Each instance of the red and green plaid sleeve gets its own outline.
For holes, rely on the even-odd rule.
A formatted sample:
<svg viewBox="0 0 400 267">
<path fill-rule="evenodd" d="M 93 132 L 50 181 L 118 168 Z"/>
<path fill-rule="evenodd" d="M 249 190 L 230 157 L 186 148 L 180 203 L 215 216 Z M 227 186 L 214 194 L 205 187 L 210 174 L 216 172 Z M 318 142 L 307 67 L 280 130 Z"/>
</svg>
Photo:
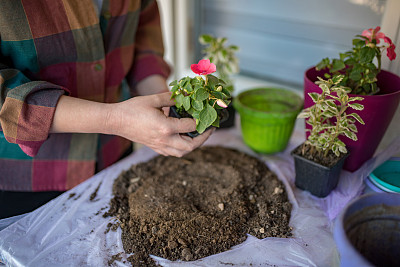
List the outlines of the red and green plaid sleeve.
<svg viewBox="0 0 400 267">
<path fill-rule="evenodd" d="M 104 0 L 101 8 L 98 13 L 92 0 L 0 0 L 0 190 L 35 191 L 58 190 L 67 190 L 93 175 L 96 167 L 100 170 L 117 161 L 132 143 L 122 137 L 97 134 L 48 134 L 57 102 L 60 96 L 67 93 L 71 96 L 94 101 L 111 103 L 120 101 L 122 97 L 122 85 L 126 79 L 132 85 L 152 74 L 168 75 L 169 68 L 162 58 L 163 51 L 160 22 L 156 0 Z"/>
<path fill-rule="evenodd" d="M 47 82 L 39 81 L 31 81 L 19 71 L 15 69 L 8 68 L 2 64 L 0 66 L 0 122 L 1 128 L 6 139 L 9 142 L 18 144 L 25 153 L 30 156 L 35 156 L 43 143 L 48 137 L 57 102 L 60 96 L 64 94 L 66 90 L 61 87 Z"/>
<path fill-rule="evenodd" d="M 163 59 L 164 49 L 162 36 L 158 6 L 156 1 L 152 1 L 152 2 L 142 6 L 142 9 L 140 15 L 138 27 L 135 37 L 135 60 L 131 70 L 128 74 L 128 81 L 133 91 L 136 84 L 145 78 L 151 75 L 157 74 L 167 78 L 170 73 L 170 69 L 167 63 Z"/>
</svg>

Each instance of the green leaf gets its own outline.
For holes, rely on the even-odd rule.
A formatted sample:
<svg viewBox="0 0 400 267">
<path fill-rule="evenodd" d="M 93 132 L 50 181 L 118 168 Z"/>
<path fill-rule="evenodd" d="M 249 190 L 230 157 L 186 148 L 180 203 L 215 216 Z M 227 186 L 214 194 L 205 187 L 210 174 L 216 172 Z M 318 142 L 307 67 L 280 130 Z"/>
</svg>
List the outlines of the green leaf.
<svg viewBox="0 0 400 267">
<path fill-rule="evenodd" d="M 374 59 L 375 55 L 375 50 L 373 48 L 366 46 L 362 48 L 361 47 L 360 54 L 360 62 L 362 63 L 366 63 L 370 62 Z"/>
<path fill-rule="evenodd" d="M 338 146 L 340 152 L 345 154 L 346 152 L 347 154 L 347 150 L 345 145 L 341 146 Z"/>
<path fill-rule="evenodd" d="M 210 126 L 216 119 L 217 117 L 217 113 L 215 109 L 211 106 L 208 104 L 206 104 L 204 109 L 200 112 L 200 118 L 199 116 L 200 121 L 206 125 L 207 125 L 206 127 Z"/>
<path fill-rule="evenodd" d="M 203 101 L 193 100 L 192 101 L 192 105 L 195 110 L 200 111 L 203 109 L 204 105 L 203 106 Z"/>
<path fill-rule="evenodd" d="M 345 143 L 338 139 L 339 140 L 334 141 L 336 142 L 334 143 L 340 147 L 346 147 Z"/>
<path fill-rule="evenodd" d="M 334 102 L 333 100 L 327 100 L 324 102 L 336 111 L 337 110 L 337 106 Z"/>
<path fill-rule="evenodd" d="M 180 108 L 181 107 L 182 107 L 184 99 L 184 96 L 182 94 L 178 94 L 175 98 L 176 107 Z"/>
<path fill-rule="evenodd" d="M 297 117 L 298 118 L 309 118 L 310 116 L 310 112 L 308 111 L 303 111 L 299 113 Z"/>
<path fill-rule="evenodd" d="M 183 105 L 184 109 L 188 111 L 189 110 L 191 106 L 191 101 L 189 100 L 191 100 L 189 96 L 185 96 L 183 99 Z"/>
<path fill-rule="evenodd" d="M 330 118 L 335 117 L 336 113 L 332 112 L 328 110 L 326 111 L 324 111 L 323 114 L 325 117 Z"/>
<path fill-rule="evenodd" d="M 209 125 L 208 125 L 200 120 L 196 120 L 197 124 L 196 129 L 199 134 L 201 134 L 206 130 Z"/>
<path fill-rule="evenodd" d="M 332 144 L 332 150 L 337 157 L 341 156 L 340 155 L 340 152 L 338 147 L 335 143 L 333 146 Z"/>
<path fill-rule="evenodd" d="M 348 106 L 353 109 L 356 110 L 363 110 L 364 108 L 364 106 L 360 104 L 356 103 L 349 103 Z"/>
<path fill-rule="evenodd" d="M 359 81 L 362 77 L 361 72 L 359 70 L 355 69 L 353 69 L 353 70 L 350 74 L 349 78 L 354 81 Z"/>
<path fill-rule="evenodd" d="M 218 84 L 219 80 L 218 78 L 213 75 L 209 74 L 208 76 L 207 74 L 208 81 L 208 85 L 212 88 L 216 86 Z"/>
<path fill-rule="evenodd" d="M 357 114 L 355 113 L 350 113 L 352 114 L 348 114 L 347 116 L 351 116 L 355 119 L 360 123 L 364 125 L 365 124 L 361 117 Z"/>
<path fill-rule="evenodd" d="M 230 50 L 237 51 L 239 50 L 239 47 L 235 45 L 231 45 L 228 47 Z"/>
<path fill-rule="evenodd" d="M 349 138 L 350 139 L 354 140 L 352 141 L 357 141 L 357 137 L 356 134 L 348 130 L 344 130 L 343 132 L 345 136 Z"/>
<path fill-rule="evenodd" d="M 321 60 L 316 66 L 316 70 L 319 70 L 317 71 L 324 69 L 329 63 L 329 58 L 325 58 Z"/>
<path fill-rule="evenodd" d="M 228 56 L 228 53 L 225 49 L 221 51 L 222 57 L 225 58 Z"/>
<path fill-rule="evenodd" d="M 204 34 L 199 37 L 199 42 L 202 44 L 206 44 L 211 43 L 214 39 L 214 37 L 210 35 L 206 34 Z"/>
<path fill-rule="evenodd" d="M 211 95 L 218 99 L 225 99 L 225 97 L 223 93 L 221 92 L 214 91 L 210 94 L 213 94 Z"/>
<path fill-rule="evenodd" d="M 343 61 L 348 57 L 348 55 L 344 53 L 339 53 L 340 60 Z"/>
<path fill-rule="evenodd" d="M 332 81 L 334 84 L 338 84 L 344 79 L 344 75 L 334 75 L 334 77 L 332 77 Z"/>
<path fill-rule="evenodd" d="M 350 97 L 349 100 L 349 102 L 356 101 L 361 101 L 365 99 L 362 97 Z"/>
<path fill-rule="evenodd" d="M 171 89 L 171 91 L 174 95 L 176 93 L 179 88 L 179 86 L 177 85 L 173 85 Z"/>
<path fill-rule="evenodd" d="M 222 79 L 218 79 L 218 83 L 221 85 L 226 85 L 227 83 Z"/>
<path fill-rule="evenodd" d="M 187 90 L 187 92 L 192 92 L 193 90 L 192 86 L 190 82 L 189 82 L 185 83 L 185 84 L 183 88 Z"/>
<path fill-rule="evenodd" d="M 358 132 L 357 127 L 353 124 L 349 124 L 348 123 L 347 128 L 353 132 L 357 133 Z"/>
<path fill-rule="evenodd" d="M 353 46 L 363 46 L 365 43 L 365 41 L 360 39 L 354 39 L 352 40 Z"/>
<path fill-rule="evenodd" d="M 220 120 L 218 116 L 216 119 L 212 124 L 212 126 L 217 127 L 221 126 L 220 125 Z"/>
<path fill-rule="evenodd" d="M 194 95 L 194 99 L 198 101 L 202 101 L 208 99 L 209 95 L 209 94 L 204 88 L 200 88 L 196 90 Z"/>
<path fill-rule="evenodd" d="M 350 66 L 354 65 L 355 64 L 355 60 L 352 58 L 350 58 L 344 61 L 345 65 Z"/>
<path fill-rule="evenodd" d="M 176 80 L 172 81 L 169 85 L 170 86 L 174 86 L 178 84 L 177 81 L 178 80 Z"/>
<path fill-rule="evenodd" d="M 341 70 L 345 68 L 345 65 L 343 61 L 338 59 L 333 59 L 332 61 L 332 65 L 331 72 L 335 72 Z"/>
<path fill-rule="evenodd" d="M 226 98 L 231 98 L 231 93 L 230 92 L 232 91 L 227 90 L 229 89 L 223 88 L 222 90 L 222 94 L 223 93 L 228 97 Z M 231 90 L 233 91 L 233 87 Z"/>
<path fill-rule="evenodd" d="M 314 103 L 317 103 L 318 101 L 319 94 L 317 93 L 308 93 L 309 97 L 310 96 Z"/>
<path fill-rule="evenodd" d="M 200 115 L 200 111 L 194 110 L 192 114 L 191 114 L 193 118 L 198 119 L 199 119 Z"/>
</svg>

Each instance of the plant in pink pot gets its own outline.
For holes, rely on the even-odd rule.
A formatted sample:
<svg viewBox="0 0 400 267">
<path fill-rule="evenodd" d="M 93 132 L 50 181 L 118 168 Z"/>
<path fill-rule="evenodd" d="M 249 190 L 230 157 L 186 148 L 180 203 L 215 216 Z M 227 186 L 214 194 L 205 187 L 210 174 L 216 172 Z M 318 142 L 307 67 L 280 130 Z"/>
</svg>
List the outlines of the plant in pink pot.
<svg viewBox="0 0 400 267">
<path fill-rule="evenodd" d="M 400 99 L 400 77 L 390 72 L 381 69 L 381 59 L 385 54 L 391 60 L 396 60 L 395 46 L 389 37 L 380 31 L 380 26 L 373 29 L 369 29 L 364 31 L 352 41 L 353 46 L 351 50 L 344 53 L 340 53 L 338 58 L 331 59 L 327 58 L 322 59 L 317 65 L 307 70 L 304 77 L 304 107 L 307 108 L 314 104 L 308 93 L 321 92 L 321 89 L 315 83 L 319 77 L 330 78 L 340 75 L 344 75 L 340 85 L 351 89 L 349 97 L 363 96 L 363 101 L 364 109 L 355 111 L 359 116 L 363 118 L 365 126 L 356 121 L 358 141 L 350 139 L 341 138 L 351 153 L 349 157 L 345 160 L 344 169 L 351 171 L 355 171 L 366 161 L 372 157 L 388 127 L 398 106 Z M 307 129 L 311 127 L 306 124 Z"/>
</svg>

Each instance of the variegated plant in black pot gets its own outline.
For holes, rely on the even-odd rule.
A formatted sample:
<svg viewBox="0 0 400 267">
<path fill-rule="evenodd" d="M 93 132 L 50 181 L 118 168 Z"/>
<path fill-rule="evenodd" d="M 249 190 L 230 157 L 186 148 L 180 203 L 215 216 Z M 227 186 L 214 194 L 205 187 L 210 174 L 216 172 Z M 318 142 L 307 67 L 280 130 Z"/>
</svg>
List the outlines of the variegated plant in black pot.
<svg viewBox="0 0 400 267">
<path fill-rule="evenodd" d="M 354 101 L 362 101 L 363 97 L 349 97 L 350 89 L 339 84 L 345 76 L 339 75 L 328 79 L 323 79 L 319 77 L 316 83 L 321 89 L 321 93 L 314 92 L 309 94 L 315 104 L 310 107 L 306 108 L 298 115 L 298 118 L 305 118 L 311 129 L 307 129 L 309 135 L 306 141 L 292 151 L 292 155 L 295 161 L 295 168 L 296 174 L 295 183 L 297 187 L 307 191 L 318 197 L 325 197 L 337 186 L 340 174 L 344 161 L 348 155 L 345 143 L 340 140 L 338 136 L 345 136 L 355 141 L 357 140 L 357 132 L 356 121 L 364 125 L 362 118 L 350 110 L 363 110 L 363 105 Z"/>
</svg>

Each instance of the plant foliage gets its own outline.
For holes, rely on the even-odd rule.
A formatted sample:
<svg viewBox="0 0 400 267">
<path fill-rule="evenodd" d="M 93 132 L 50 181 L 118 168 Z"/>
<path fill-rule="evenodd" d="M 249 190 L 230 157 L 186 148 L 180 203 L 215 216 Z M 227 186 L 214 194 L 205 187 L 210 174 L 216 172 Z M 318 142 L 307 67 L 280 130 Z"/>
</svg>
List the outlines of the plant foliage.
<svg viewBox="0 0 400 267">
<path fill-rule="evenodd" d="M 361 110 L 365 107 L 355 101 L 362 101 L 363 97 L 348 97 L 351 89 L 340 85 L 344 78 L 344 75 L 337 75 L 330 79 L 323 79 L 319 77 L 316 82 L 322 91 L 321 93 L 308 93 L 315 105 L 303 110 L 298 116 L 298 118 L 305 118 L 307 123 L 311 126 L 310 134 L 305 143 L 310 145 L 325 156 L 331 151 L 339 157 L 341 153 L 347 153 L 346 144 L 339 139 L 339 136 L 345 136 L 355 141 L 357 140 L 357 128 L 355 122 L 357 121 L 362 124 L 365 124 L 360 116 L 354 112 L 348 113 L 349 108 L 355 110 Z"/>
<path fill-rule="evenodd" d="M 232 92 L 233 90 L 233 84 L 231 80 L 231 75 L 239 72 L 239 61 L 235 54 L 239 49 L 239 47 L 235 45 L 226 46 L 227 38 L 221 37 L 216 37 L 207 34 L 203 34 L 199 38 L 200 43 L 206 46 L 202 51 L 209 60 L 216 65 L 218 76 L 226 82 L 226 88 Z"/>
<path fill-rule="evenodd" d="M 322 59 L 316 66 L 317 70 L 329 69 L 329 72 L 325 74 L 325 78 L 331 78 L 340 75 L 344 75 L 340 83 L 340 85 L 352 88 L 351 94 L 370 95 L 378 93 L 379 90 L 377 86 L 377 76 L 381 69 L 381 61 L 382 53 L 386 48 L 388 59 L 393 60 L 396 58 L 395 47 L 390 38 L 381 32 L 379 32 L 380 28 L 379 26 L 374 29 L 370 29 L 363 31 L 362 35 L 357 35 L 356 38 L 352 42 L 352 49 L 344 53 L 340 53 L 338 58 L 331 59 L 327 58 Z M 383 44 L 379 41 L 383 39 Z M 375 59 L 377 62 L 377 67 L 375 64 Z"/>
<path fill-rule="evenodd" d="M 185 77 L 179 80 L 176 80 L 170 83 L 172 95 L 171 98 L 175 100 L 175 105 L 180 113 L 184 111 L 191 115 L 196 121 L 196 130 L 201 134 L 210 126 L 220 127 L 219 126 L 221 110 L 227 107 L 230 102 L 231 95 L 229 90 L 226 89 L 226 83 L 222 79 L 203 71 L 203 76 L 197 76 L 193 78 L 189 77 Z M 200 65 L 200 61 L 199 64 L 192 64 L 192 70 L 198 70 L 197 66 Z M 207 69 L 208 65 L 203 68 Z"/>
</svg>

